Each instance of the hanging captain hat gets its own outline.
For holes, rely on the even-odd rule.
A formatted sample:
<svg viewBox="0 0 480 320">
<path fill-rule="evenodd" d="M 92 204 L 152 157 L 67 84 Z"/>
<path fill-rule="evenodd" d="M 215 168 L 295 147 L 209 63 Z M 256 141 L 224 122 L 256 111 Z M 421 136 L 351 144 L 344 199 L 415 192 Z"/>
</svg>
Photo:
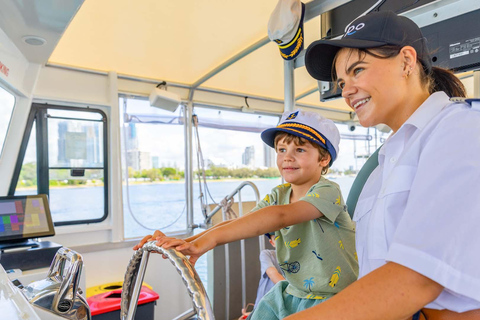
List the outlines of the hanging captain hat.
<svg viewBox="0 0 480 320">
<path fill-rule="evenodd" d="M 268 35 L 270 39 L 278 44 L 282 58 L 286 60 L 291 60 L 298 56 L 298 54 L 304 49 L 304 39 L 303 24 L 305 9 L 305 5 L 299 0 L 280 0 L 271 15 L 268 24 Z"/>
</svg>

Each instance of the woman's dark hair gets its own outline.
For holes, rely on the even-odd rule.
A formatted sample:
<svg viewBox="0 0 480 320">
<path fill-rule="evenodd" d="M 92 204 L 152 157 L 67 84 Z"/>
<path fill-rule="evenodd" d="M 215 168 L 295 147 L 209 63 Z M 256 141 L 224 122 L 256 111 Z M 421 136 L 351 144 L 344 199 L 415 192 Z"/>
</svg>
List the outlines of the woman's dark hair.
<svg viewBox="0 0 480 320">
<path fill-rule="evenodd" d="M 430 94 L 439 91 L 443 91 L 450 97 L 466 97 L 466 90 L 463 84 L 453 73 L 453 72 L 447 69 L 437 67 L 433 67 L 430 71 L 426 69 L 423 63 L 419 60 L 417 61 L 423 66 L 420 70 L 420 77 L 422 84 L 426 85 Z M 386 45 L 378 48 L 362 49 L 351 49 L 349 55 L 356 51 L 358 53 L 359 59 L 363 59 L 367 54 L 381 59 L 386 59 L 394 57 L 398 55 L 403 47 L 401 46 Z M 334 68 L 332 68 L 332 79 L 336 80 L 337 76 Z M 337 55 L 334 60 L 333 65 L 335 65 Z"/>
</svg>

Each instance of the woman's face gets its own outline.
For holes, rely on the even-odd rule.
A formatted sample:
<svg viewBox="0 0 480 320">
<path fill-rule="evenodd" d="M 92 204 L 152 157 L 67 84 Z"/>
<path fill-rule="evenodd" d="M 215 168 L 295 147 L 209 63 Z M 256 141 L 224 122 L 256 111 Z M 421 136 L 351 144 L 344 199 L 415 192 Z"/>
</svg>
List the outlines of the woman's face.
<svg viewBox="0 0 480 320">
<path fill-rule="evenodd" d="M 400 127 L 404 120 L 402 113 L 408 93 L 406 89 L 404 68 L 402 64 L 401 55 L 392 58 L 384 59 L 377 58 L 367 54 L 359 55 L 357 50 L 344 48 L 338 52 L 335 66 L 337 77 L 337 82 L 342 91 L 342 95 L 347 103 L 356 113 L 362 126 L 369 127 L 382 123 L 387 125 L 395 131 Z"/>
</svg>

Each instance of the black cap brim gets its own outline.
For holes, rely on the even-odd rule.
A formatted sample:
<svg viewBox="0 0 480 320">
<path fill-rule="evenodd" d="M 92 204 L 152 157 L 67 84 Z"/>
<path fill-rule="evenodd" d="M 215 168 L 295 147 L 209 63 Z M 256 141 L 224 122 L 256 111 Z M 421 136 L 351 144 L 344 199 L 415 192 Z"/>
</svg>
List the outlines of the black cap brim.
<svg viewBox="0 0 480 320">
<path fill-rule="evenodd" d="M 332 81 L 332 74 L 333 62 L 338 51 L 343 48 L 371 48 L 386 45 L 385 42 L 374 41 L 345 38 L 340 39 L 318 40 L 309 45 L 305 54 L 305 65 L 307 70 L 312 77 L 318 80 L 325 81 Z"/>
</svg>

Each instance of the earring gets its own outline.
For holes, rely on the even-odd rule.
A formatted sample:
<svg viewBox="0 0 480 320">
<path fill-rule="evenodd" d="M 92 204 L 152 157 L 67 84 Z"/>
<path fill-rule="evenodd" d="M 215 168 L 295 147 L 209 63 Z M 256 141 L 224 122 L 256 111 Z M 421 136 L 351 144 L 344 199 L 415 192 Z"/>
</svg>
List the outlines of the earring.
<svg viewBox="0 0 480 320">
<path fill-rule="evenodd" d="M 405 76 L 405 77 L 407 80 L 409 76 L 413 69 L 412 68 L 411 66 L 408 71 L 407 69 L 407 72 Z"/>
</svg>

